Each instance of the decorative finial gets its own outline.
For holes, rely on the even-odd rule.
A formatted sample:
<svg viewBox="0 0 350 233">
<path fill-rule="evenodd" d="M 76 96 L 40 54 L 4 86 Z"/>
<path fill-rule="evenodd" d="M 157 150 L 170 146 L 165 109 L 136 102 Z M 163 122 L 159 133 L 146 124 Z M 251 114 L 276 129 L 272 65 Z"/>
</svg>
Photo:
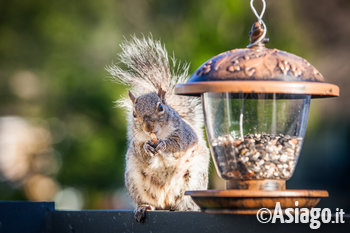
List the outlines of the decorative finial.
<svg viewBox="0 0 350 233">
<path fill-rule="evenodd" d="M 268 43 L 269 39 L 266 37 L 264 36 L 266 35 L 264 25 L 259 22 L 255 22 L 252 26 L 251 30 L 249 33 L 249 37 L 250 43 L 247 47 L 249 48 L 255 45 L 262 46 L 264 46 L 264 43 Z"/>
<path fill-rule="evenodd" d="M 253 4 L 255 0 L 251 0 L 250 5 L 253 12 L 257 18 L 258 21 L 254 23 L 249 34 L 250 40 L 250 44 L 246 47 L 250 48 L 254 46 L 263 46 L 265 45 L 263 44 L 268 42 L 268 38 L 265 38 L 267 29 L 266 30 L 266 26 L 263 20 L 262 19 L 263 16 L 266 8 L 266 4 L 265 0 L 262 0 L 263 6 L 263 7 L 260 14 L 258 14 Z"/>
</svg>

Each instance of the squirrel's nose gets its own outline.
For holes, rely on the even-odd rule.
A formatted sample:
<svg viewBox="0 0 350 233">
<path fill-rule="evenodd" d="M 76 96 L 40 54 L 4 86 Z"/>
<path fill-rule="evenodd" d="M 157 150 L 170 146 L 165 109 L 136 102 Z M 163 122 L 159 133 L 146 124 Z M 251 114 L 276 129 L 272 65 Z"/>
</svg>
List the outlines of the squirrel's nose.
<svg viewBox="0 0 350 233">
<path fill-rule="evenodd" d="M 154 128 L 154 124 L 153 126 L 152 122 L 146 122 L 145 121 L 144 126 L 145 131 L 149 132 L 153 132 Z"/>
</svg>

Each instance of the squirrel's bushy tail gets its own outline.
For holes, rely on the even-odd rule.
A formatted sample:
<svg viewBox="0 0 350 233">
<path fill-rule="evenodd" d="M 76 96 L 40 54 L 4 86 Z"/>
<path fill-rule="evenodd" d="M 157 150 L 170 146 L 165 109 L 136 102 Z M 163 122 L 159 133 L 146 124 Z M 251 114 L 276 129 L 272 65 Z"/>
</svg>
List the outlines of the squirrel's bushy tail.
<svg viewBox="0 0 350 233">
<path fill-rule="evenodd" d="M 160 41 L 155 40 L 151 37 L 145 38 L 146 37 L 138 38 L 134 36 L 130 39 L 121 44 L 122 51 L 119 55 L 119 59 L 120 63 L 107 67 L 108 72 L 113 76 L 116 81 L 129 86 L 131 91 L 137 96 L 152 92 L 157 92 L 161 88 L 166 91 L 166 103 L 176 110 L 184 120 L 188 122 L 191 126 L 197 130 L 201 130 L 203 123 L 203 115 L 199 99 L 197 98 L 175 95 L 175 86 L 179 83 L 185 83 L 189 77 L 188 72 L 189 64 L 177 63 L 174 57 L 169 58 L 167 51 Z M 117 101 L 120 106 L 124 107 L 128 110 L 132 109 L 132 102 L 127 98 Z"/>
</svg>

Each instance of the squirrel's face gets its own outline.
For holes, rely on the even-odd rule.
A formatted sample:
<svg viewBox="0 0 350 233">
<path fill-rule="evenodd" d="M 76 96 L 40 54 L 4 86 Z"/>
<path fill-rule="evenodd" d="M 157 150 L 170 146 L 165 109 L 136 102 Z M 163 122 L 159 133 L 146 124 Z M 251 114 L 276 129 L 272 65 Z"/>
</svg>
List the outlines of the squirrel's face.
<svg viewBox="0 0 350 233">
<path fill-rule="evenodd" d="M 154 92 L 140 96 L 137 98 L 134 97 L 130 91 L 129 94 L 130 97 L 133 102 L 134 107 L 133 110 L 133 118 L 134 128 L 147 134 L 154 133 L 158 136 L 161 136 L 163 131 L 168 131 L 164 128 L 168 126 L 167 122 L 169 117 L 168 110 L 169 106 L 165 102 L 165 92 L 161 91 L 158 94 Z"/>
</svg>

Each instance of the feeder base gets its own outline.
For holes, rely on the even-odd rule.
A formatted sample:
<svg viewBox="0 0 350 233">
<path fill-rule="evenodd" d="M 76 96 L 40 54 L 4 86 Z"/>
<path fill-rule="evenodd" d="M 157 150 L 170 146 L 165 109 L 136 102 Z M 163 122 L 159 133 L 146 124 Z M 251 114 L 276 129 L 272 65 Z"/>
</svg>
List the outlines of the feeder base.
<svg viewBox="0 0 350 233">
<path fill-rule="evenodd" d="M 267 208 L 274 211 L 277 202 L 279 201 L 282 209 L 291 208 L 311 208 L 317 205 L 322 197 L 328 197 L 328 192 L 324 190 L 280 190 L 276 191 L 254 190 L 248 190 L 230 189 L 228 190 L 214 190 L 192 191 L 187 191 L 184 195 L 190 195 L 196 204 L 201 208 L 202 212 L 211 213 L 224 213 L 247 214 L 256 214 L 259 209 L 263 208 Z M 298 201 L 298 205 L 296 206 L 296 201 Z"/>
</svg>

